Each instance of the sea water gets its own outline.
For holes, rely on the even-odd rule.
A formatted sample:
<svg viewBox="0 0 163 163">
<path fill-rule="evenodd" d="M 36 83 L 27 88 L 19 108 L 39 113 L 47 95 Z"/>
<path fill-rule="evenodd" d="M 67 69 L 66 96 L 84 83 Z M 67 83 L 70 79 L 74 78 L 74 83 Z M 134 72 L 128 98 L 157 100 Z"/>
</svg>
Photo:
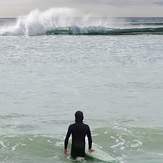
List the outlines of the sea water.
<svg viewBox="0 0 163 163">
<path fill-rule="evenodd" d="M 61 9 L 51 9 L 44 12 L 36 10 L 31 12 L 29 15 L 11 19 L 0 19 L 0 154 L 0 162 L 7 163 L 25 163 L 29 162 L 36 163 L 55 163 L 72 162 L 69 156 L 65 156 L 63 152 L 63 142 L 69 124 L 74 123 L 74 114 L 78 109 L 84 112 L 84 122 L 90 126 L 94 143 L 100 146 L 107 152 L 114 157 L 121 163 L 162 163 L 163 161 L 163 93 L 163 48 L 162 44 L 163 38 L 163 18 L 107 18 L 93 17 L 89 15 L 84 15 L 73 9 Z M 95 160 L 82 160 L 83 163 L 99 162 Z"/>
</svg>

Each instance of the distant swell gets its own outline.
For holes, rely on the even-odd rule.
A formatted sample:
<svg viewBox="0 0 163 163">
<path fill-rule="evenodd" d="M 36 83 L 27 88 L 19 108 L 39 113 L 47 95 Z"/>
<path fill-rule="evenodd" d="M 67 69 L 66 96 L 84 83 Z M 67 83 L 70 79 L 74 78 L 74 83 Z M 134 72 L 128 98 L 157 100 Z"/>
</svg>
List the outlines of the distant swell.
<svg viewBox="0 0 163 163">
<path fill-rule="evenodd" d="M 74 28 L 68 27 L 70 28 L 60 28 L 53 30 L 47 31 L 46 34 L 49 35 L 135 35 L 148 34 L 163 35 L 163 28 L 138 28 L 122 29 L 115 29 L 117 28 L 110 29 L 106 28 L 106 29 L 94 27 L 88 27 L 84 29 L 86 30 L 81 29 L 77 27 L 72 27 Z M 75 28 L 76 30 L 73 29 Z"/>
</svg>

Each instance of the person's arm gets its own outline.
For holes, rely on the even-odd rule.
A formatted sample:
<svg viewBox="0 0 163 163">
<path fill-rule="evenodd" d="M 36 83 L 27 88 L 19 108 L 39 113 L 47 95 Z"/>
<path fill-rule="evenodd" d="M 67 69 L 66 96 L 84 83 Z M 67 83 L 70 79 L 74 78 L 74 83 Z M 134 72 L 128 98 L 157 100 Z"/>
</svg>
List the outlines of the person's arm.
<svg viewBox="0 0 163 163">
<path fill-rule="evenodd" d="M 64 153 L 67 154 L 67 151 L 68 141 L 71 134 L 71 127 L 69 126 L 66 136 L 64 144 Z"/>
<path fill-rule="evenodd" d="M 92 149 L 92 139 L 90 129 L 88 125 L 88 130 L 87 135 L 88 139 L 89 151 L 91 151 L 92 152 L 96 150 Z"/>
</svg>

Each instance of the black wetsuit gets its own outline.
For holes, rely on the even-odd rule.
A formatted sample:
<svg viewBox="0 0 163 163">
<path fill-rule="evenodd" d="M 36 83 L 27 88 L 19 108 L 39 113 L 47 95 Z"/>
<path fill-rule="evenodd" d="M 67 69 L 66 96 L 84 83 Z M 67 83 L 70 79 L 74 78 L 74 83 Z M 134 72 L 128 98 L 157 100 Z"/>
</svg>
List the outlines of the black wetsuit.
<svg viewBox="0 0 163 163">
<path fill-rule="evenodd" d="M 81 122 L 79 123 L 75 123 L 69 126 L 67 134 L 65 140 L 65 149 L 67 149 L 68 141 L 71 134 L 72 134 L 72 138 L 71 155 L 73 159 L 74 157 L 74 159 L 78 157 L 78 156 L 81 157 L 85 157 L 85 137 L 87 134 L 89 145 L 89 149 L 91 149 L 92 145 L 92 141 L 91 134 L 89 126 Z"/>
</svg>

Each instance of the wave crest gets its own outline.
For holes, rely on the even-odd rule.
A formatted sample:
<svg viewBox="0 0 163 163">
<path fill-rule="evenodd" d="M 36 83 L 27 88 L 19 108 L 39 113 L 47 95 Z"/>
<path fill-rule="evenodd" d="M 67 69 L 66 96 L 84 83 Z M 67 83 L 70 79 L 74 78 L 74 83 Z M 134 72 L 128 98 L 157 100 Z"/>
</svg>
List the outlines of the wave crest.
<svg viewBox="0 0 163 163">
<path fill-rule="evenodd" d="M 83 17 L 83 19 L 82 21 L 86 20 L 88 16 L 84 15 L 85 14 L 77 10 L 68 8 L 53 8 L 42 12 L 39 10 L 35 10 L 30 12 L 29 15 L 19 17 L 16 22 L 15 25 L 9 26 L 6 27 L 6 26 L 0 28 L 0 35 L 29 35 L 29 36 L 33 35 L 37 35 L 46 34 L 47 31 L 53 30 L 57 28 L 72 26 L 75 26 L 75 24 L 80 25 L 79 22 L 76 22 L 76 17 Z"/>
<path fill-rule="evenodd" d="M 152 34 L 156 34 L 163 35 L 163 28 L 162 24 L 163 20 L 162 19 L 158 21 L 148 18 L 149 19 L 141 18 L 134 18 L 136 19 L 130 18 L 106 18 L 94 17 L 85 14 L 80 11 L 74 9 L 68 8 L 53 8 L 43 12 L 36 10 L 30 12 L 29 15 L 19 17 L 14 25 L 0 27 L 0 36 L 27 35 L 27 36 L 48 35 L 64 34 L 71 35 L 129 35 Z"/>
</svg>

